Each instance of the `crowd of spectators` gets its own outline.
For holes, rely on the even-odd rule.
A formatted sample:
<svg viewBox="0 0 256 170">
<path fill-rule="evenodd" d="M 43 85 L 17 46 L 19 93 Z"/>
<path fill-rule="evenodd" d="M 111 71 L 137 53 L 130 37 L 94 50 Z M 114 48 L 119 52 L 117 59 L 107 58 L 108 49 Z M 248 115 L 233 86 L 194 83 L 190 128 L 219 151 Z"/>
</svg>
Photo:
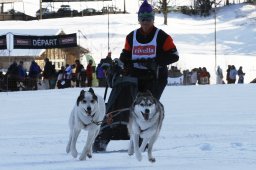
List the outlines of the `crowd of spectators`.
<svg viewBox="0 0 256 170">
<path fill-rule="evenodd" d="M 181 72 L 177 67 L 173 66 L 171 66 L 170 70 L 169 68 L 168 74 L 169 78 L 175 80 L 176 78 L 176 81 L 172 81 L 168 84 L 171 85 L 193 85 L 197 84 L 202 85 L 211 84 L 210 80 L 211 76 L 206 67 L 193 68 L 192 70 L 184 70 Z M 216 72 L 216 84 L 236 84 L 234 83 L 243 84 L 244 82 L 244 78 L 245 74 L 242 69 L 241 65 L 237 71 L 236 67 L 233 65 L 228 65 L 228 67 L 226 71 L 226 83 L 224 79 L 224 74 L 220 66 L 217 67 Z"/>
<path fill-rule="evenodd" d="M 23 65 L 23 61 L 19 61 L 19 64 L 15 61 L 11 64 L 7 70 L 6 74 L 0 71 L 0 91 L 11 91 L 26 90 L 49 89 L 53 89 L 57 88 L 59 89 L 73 87 L 87 87 L 96 86 L 93 83 L 93 79 L 97 79 L 97 86 L 102 87 L 106 87 L 107 85 L 106 78 L 107 70 L 110 66 L 112 62 L 111 53 L 110 51 L 107 56 L 100 61 L 96 68 L 93 65 L 93 61 L 90 59 L 86 67 L 81 64 L 79 60 L 75 60 L 74 64 L 67 64 L 58 71 L 55 70 L 55 65 L 47 58 L 43 59 L 45 63 L 44 68 L 40 68 L 36 61 L 32 60 L 28 70 L 25 69 Z M 168 82 L 168 85 L 206 85 L 211 83 L 210 80 L 211 76 L 206 67 L 194 68 L 190 70 L 184 70 L 182 71 L 172 65 L 168 71 L 168 76 L 170 80 L 176 80 L 172 82 Z M 226 72 L 226 78 L 224 81 L 224 74 L 222 69 L 219 65 L 216 70 L 216 84 L 234 84 L 236 83 L 243 84 L 245 74 L 241 65 L 237 71 L 235 65 L 228 65 Z M 256 83 L 256 79 L 250 82 L 252 83 Z M 95 74 L 96 78 L 92 75 Z M 215 84 L 213 81 L 212 84 Z"/>
<path fill-rule="evenodd" d="M 0 71 L 0 91 L 14 91 L 27 90 L 50 89 L 60 88 L 77 87 L 84 87 L 88 86 L 91 87 L 92 85 L 93 76 L 92 76 L 96 69 L 92 65 L 92 60 L 89 60 L 88 64 L 86 68 L 81 64 L 79 60 L 75 60 L 75 64 L 66 64 L 66 66 L 62 66 L 60 70 L 56 72 L 55 66 L 47 57 L 44 60 L 45 63 L 43 68 L 41 68 L 36 61 L 32 60 L 28 70 L 25 69 L 23 65 L 23 61 L 20 61 L 18 65 L 15 60 L 8 68 L 6 74 Z"/>
</svg>

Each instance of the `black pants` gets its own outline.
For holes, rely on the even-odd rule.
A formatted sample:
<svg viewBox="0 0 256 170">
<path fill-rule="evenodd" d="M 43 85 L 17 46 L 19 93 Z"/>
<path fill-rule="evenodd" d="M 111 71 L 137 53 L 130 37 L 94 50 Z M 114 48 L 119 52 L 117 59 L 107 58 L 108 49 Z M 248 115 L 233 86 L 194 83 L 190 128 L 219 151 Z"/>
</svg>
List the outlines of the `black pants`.
<svg viewBox="0 0 256 170">
<path fill-rule="evenodd" d="M 160 100 L 160 98 L 167 84 L 167 79 L 139 79 L 138 82 L 138 91 L 141 92 L 146 92 L 148 89 L 156 99 Z"/>
</svg>

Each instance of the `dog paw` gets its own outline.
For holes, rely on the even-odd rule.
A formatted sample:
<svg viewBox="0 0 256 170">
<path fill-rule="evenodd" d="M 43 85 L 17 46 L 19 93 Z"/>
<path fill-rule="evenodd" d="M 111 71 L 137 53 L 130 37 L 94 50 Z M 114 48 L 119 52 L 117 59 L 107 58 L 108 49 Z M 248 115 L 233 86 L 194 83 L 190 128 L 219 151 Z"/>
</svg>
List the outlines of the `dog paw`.
<svg viewBox="0 0 256 170">
<path fill-rule="evenodd" d="M 131 152 L 128 152 L 128 155 L 131 156 L 134 154 L 133 152 L 129 153 Z"/>
<path fill-rule="evenodd" d="M 142 159 L 142 155 L 140 154 L 136 154 L 136 157 L 138 161 L 141 161 Z"/>
<path fill-rule="evenodd" d="M 131 156 L 135 153 L 134 152 L 132 149 L 128 149 L 128 155 Z"/>
<path fill-rule="evenodd" d="M 156 160 L 155 158 L 149 158 L 149 161 L 153 163 L 157 161 Z"/>
<path fill-rule="evenodd" d="M 81 155 L 79 158 L 80 161 L 85 160 L 86 160 L 86 156 L 85 155 Z"/>
<path fill-rule="evenodd" d="M 89 158 L 92 158 L 92 155 L 91 154 L 87 154 L 88 159 Z"/>
<path fill-rule="evenodd" d="M 69 153 L 70 152 L 70 148 L 68 146 L 66 149 L 66 153 Z"/>
<path fill-rule="evenodd" d="M 74 158 L 76 158 L 78 154 L 78 152 L 76 151 L 72 151 L 71 153 Z"/>
</svg>

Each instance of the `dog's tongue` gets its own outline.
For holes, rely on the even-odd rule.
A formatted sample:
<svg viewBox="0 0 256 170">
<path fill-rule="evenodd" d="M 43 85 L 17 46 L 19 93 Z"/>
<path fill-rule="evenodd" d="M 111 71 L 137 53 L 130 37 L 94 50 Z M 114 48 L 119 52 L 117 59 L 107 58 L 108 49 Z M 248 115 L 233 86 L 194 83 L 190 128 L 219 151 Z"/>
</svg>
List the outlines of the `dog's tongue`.
<svg viewBox="0 0 256 170">
<path fill-rule="evenodd" d="M 88 115 L 91 115 L 91 111 L 87 111 Z"/>
<path fill-rule="evenodd" d="M 85 108 L 85 112 L 89 115 L 91 115 L 91 110 L 86 110 Z"/>
<path fill-rule="evenodd" d="M 143 116 L 145 120 L 148 120 L 149 118 L 149 114 L 147 113 L 142 113 Z"/>
</svg>

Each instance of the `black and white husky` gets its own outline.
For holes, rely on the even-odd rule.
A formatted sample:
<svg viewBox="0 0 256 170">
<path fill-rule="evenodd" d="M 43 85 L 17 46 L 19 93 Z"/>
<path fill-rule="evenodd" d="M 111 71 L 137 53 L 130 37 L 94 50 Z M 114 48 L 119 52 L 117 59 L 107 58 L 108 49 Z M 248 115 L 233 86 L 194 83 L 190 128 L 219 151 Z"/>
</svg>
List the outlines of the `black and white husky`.
<svg viewBox="0 0 256 170">
<path fill-rule="evenodd" d="M 157 139 L 161 129 L 162 124 L 164 117 L 164 108 L 162 104 L 156 99 L 155 99 L 149 91 L 148 91 L 144 93 L 138 93 L 131 107 L 130 112 L 130 118 L 128 126 L 128 128 L 130 135 L 130 144 L 128 150 L 128 154 L 131 155 L 135 152 L 136 157 L 138 161 L 142 161 L 142 157 L 141 152 L 143 152 L 144 151 L 146 146 L 148 145 L 148 158 L 150 162 L 155 162 L 155 158 L 152 155 L 152 149 L 154 144 Z M 141 138 L 142 142 L 141 146 L 139 146 L 139 138 Z"/>
<path fill-rule="evenodd" d="M 78 136 L 82 129 L 87 130 L 88 130 L 87 141 L 79 158 L 81 160 L 85 160 L 87 155 L 90 159 L 92 156 L 92 146 L 100 130 L 100 125 L 104 118 L 106 110 L 105 105 L 104 99 L 101 97 L 95 94 L 92 88 L 91 88 L 87 91 L 81 90 L 80 94 L 72 111 L 69 119 L 70 133 L 69 140 L 66 149 L 67 154 L 71 151 L 72 156 L 75 158 L 77 157 L 78 153 L 76 149 L 76 144 Z"/>
</svg>

